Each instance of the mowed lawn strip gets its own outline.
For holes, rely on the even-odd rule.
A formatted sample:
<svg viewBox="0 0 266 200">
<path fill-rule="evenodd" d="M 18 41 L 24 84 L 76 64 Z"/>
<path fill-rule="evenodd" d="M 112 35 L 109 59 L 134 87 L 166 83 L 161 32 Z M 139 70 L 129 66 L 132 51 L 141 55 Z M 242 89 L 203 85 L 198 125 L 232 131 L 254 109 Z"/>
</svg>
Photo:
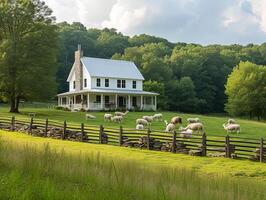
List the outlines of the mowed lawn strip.
<svg viewBox="0 0 266 200">
<path fill-rule="evenodd" d="M 186 155 L 163 152 L 151 151 L 129 148 L 119 147 L 107 145 L 83 143 L 57 140 L 48 138 L 42 138 L 34 137 L 21 133 L 15 133 L 3 131 L 0 131 L 1 140 L 17 145 L 18 148 L 27 145 L 35 147 L 42 148 L 47 144 L 53 149 L 59 152 L 63 151 L 70 154 L 89 154 L 100 155 L 114 160 L 118 159 L 119 160 L 139 162 L 142 165 L 150 165 L 151 169 L 156 169 L 156 166 L 160 166 L 172 168 L 176 168 L 192 170 L 202 175 L 215 176 L 228 176 L 238 178 L 250 178 L 254 180 L 258 180 L 266 181 L 266 164 L 244 160 L 235 160 L 223 158 L 194 157 Z"/>
</svg>

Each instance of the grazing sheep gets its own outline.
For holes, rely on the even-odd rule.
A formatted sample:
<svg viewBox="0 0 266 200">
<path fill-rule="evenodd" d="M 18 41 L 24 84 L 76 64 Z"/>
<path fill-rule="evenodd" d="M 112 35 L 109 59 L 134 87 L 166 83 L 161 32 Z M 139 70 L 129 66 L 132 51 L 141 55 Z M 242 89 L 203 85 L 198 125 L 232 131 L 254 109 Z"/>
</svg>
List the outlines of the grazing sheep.
<svg viewBox="0 0 266 200">
<path fill-rule="evenodd" d="M 175 124 L 182 124 L 182 118 L 178 116 L 172 118 L 170 123 Z"/>
<path fill-rule="evenodd" d="M 228 124 L 236 124 L 236 121 L 233 119 L 228 119 Z"/>
<path fill-rule="evenodd" d="M 201 123 L 192 123 L 190 124 L 185 128 L 181 128 L 181 131 L 188 131 L 186 130 L 190 129 L 194 132 L 195 131 L 199 131 L 197 132 L 205 130 L 204 129 L 203 124 Z"/>
<path fill-rule="evenodd" d="M 130 112 L 128 111 L 124 112 L 125 113 L 121 112 L 115 112 L 115 116 L 124 116 Z"/>
<path fill-rule="evenodd" d="M 153 116 L 143 116 L 142 118 L 149 122 L 150 124 L 153 120 Z"/>
<path fill-rule="evenodd" d="M 86 120 L 95 119 L 96 119 L 96 117 L 92 115 L 88 114 L 86 114 L 85 117 Z"/>
<path fill-rule="evenodd" d="M 223 128 L 228 132 L 226 133 L 233 132 L 240 133 L 240 125 L 238 124 L 223 124 Z"/>
<path fill-rule="evenodd" d="M 154 120 L 158 121 L 162 121 L 163 119 L 163 115 L 160 113 L 156 114 L 154 114 L 153 117 Z"/>
<path fill-rule="evenodd" d="M 105 114 L 104 117 L 104 121 L 109 121 L 110 122 L 112 117 L 114 116 L 111 114 Z"/>
<path fill-rule="evenodd" d="M 136 127 L 137 130 L 143 130 L 144 129 L 144 125 L 142 124 L 137 124 Z"/>
<path fill-rule="evenodd" d="M 136 122 L 136 124 L 142 124 L 145 128 L 145 126 L 149 125 L 148 121 L 144 119 L 137 119 Z"/>
<path fill-rule="evenodd" d="M 164 123 L 165 121 L 166 127 L 165 131 L 168 132 L 173 132 L 175 130 L 176 126 L 176 125 L 170 122 L 169 124 L 165 119 Z"/>
<path fill-rule="evenodd" d="M 200 119 L 198 118 L 188 118 L 187 121 L 190 125 L 192 123 L 196 123 L 200 122 Z"/>
<path fill-rule="evenodd" d="M 111 117 L 111 121 L 117 123 L 121 123 L 123 119 L 123 117 L 121 116 L 113 116 L 115 117 Z"/>
</svg>

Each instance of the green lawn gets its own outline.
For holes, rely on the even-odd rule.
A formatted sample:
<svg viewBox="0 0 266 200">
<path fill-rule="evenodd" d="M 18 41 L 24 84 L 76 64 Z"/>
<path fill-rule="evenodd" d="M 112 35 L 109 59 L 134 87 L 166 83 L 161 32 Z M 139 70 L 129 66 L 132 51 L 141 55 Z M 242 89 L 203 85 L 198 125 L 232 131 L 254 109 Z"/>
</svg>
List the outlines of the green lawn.
<svg viewBox="0 0 266 200">
<path fill-rule="evenodd" d="M 257 199 L 261 200 L 265 199 L 266 177 L 266 165 L 261 163 L 221 158 L 191 157 L 191 156 L 126 148 L 104 145 L 91 144 L 57 140 L 46 138 L 33 137 L 25 134 L 0 131 L 0 199 L 104 199 L 108 200 L 117 199 L 173 199 L 188 200 L 201 199 L 240 200 Z"/>
<path fill-rule="evenodd" d="M 22 108 L 20 114 L 17 115 L 21 116 L 28 117 L 28 113 L 32 112 L 36 113 L 36 118 L 56 120 L 62 122 L 66 120 L 73 123 L 79 123 L 83 122 L 86 124 L 99 125 L 103 125 L 107 127 L 119 127 L 121 124 L 117 124 L 108 122 L 104 122 L 103 118 L 104 112 L 92 112 L 92 114 L 96 116 L 96 120 L 85 121 L 85 113 L 79 112 L 72 113 L 74 112 L 61 111 L 53 109 L 43 108 Z M 177 115 L 182 117 L 184 122 L 183 126 L 186 126 L 186 119 L 189 117 L 199 117 L 202 121 L 204 125 L 207 135 L 224 136 L 226 135 L 226 133 L 221 125 L 227 121 L 228 117 L 219 117 L 203 115 L 188 114 L 184 114 L 171 112 L 161 112 L 166 120 L 169 122 L 172 117 Z M 264 122 L 250 121 L 252 120 L 237 119 L 237 121 L 241 126 L 241 133 L 238 135 L 245 137 L 259 138 L 262 137 L 266 138 L 266 123 Z M 130 112 L 125 118 L 121 125 L 125 127 L 131 128 L 135 128 L 135 120 L 145 115 L 153 115 L 155 112 Z M 151 128 L 153 129 L 160 130 L 164 130 L 165 126 L 164 122 L 153 122 Z M 8 107 L 0 107 L 0 116 L 12 116 L 12 114 L 8 113 Z"/>
</svg>

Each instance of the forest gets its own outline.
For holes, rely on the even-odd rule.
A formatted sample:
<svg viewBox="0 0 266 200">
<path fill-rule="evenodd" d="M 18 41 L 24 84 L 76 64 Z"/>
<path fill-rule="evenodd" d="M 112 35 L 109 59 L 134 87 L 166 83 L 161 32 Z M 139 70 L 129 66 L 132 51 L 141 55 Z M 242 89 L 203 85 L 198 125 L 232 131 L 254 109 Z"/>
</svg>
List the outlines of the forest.
<svg viewBox="0 0 266 200">
<path fill-rule="evenodd" d="M 58 63 L 57 81 L 58 85 L 58 92 L 62 92 L 67 91 L 68 87 L 66 80 L 74 61 L 74 52 L 77 48 L 77 44 L 81 44 L 84 51 L 84 55 L 89 56 L 104 58 L 120 59 L 133 61 L 143 74 L 146 80 L 144 84 L 144 89 L 150 91 L 161 93 L 158 104 L 160 109 L 196 113 L 221 113 L 225 111 L 225 104 L 227 101 L 227 97 L 225 93 L 225 87 L 228 75 L 232 72 L 233 68 L 241 62 L 250 62 L 259 65 L 266 65 L 266 43 L 259 45 L 250 44 L 245 46 L 241 45 L 209 45 L 205 46 L 197 44 L 173 43 L 163 38 L 143 34 L 130 37 L 118 32 L 114 29 L 89 29 L 80 23 L 69 24 L 65 22 L 57 24 L 59 37 Z"/>
</svg>

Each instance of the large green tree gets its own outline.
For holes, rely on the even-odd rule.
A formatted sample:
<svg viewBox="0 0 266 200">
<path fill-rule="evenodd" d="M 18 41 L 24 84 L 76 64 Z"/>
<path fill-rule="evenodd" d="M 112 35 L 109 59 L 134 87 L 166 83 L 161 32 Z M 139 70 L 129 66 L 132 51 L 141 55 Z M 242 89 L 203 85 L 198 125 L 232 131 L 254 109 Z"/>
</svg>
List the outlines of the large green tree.
<svg viewBox="0 0 266 200">
<path fill-rule="evenodd" d="M 10 103 L 10 112 L 19 112 L 19 103 L 21 99 L 32 100 L 44 100 L 49 98 L 55 94 L 56 83 L 55 82 L 56 65 L 57 39 L 56 26 L 53 25 L 54 19 L 51 15 L 52 11 L 41 0 L 2 0 L 0 3 L 0 90 L 1 94 L 9 99 Z"/>
<path fill-rule="evenodd" d="M 258 117 L 259 121 L 261 117 L 266 115 L 266 67 L 261 65 L 257 65 L 250 62 L 242 62 L 234 68 L 233 72 L 229 75 L 226 86 L 226 93 L 228 97 L 228 101 L 226 105 L 226 111 L 233 115 L 245 115 L 250 114 L 250 116 L 254 115 Z"/>
</svg>

